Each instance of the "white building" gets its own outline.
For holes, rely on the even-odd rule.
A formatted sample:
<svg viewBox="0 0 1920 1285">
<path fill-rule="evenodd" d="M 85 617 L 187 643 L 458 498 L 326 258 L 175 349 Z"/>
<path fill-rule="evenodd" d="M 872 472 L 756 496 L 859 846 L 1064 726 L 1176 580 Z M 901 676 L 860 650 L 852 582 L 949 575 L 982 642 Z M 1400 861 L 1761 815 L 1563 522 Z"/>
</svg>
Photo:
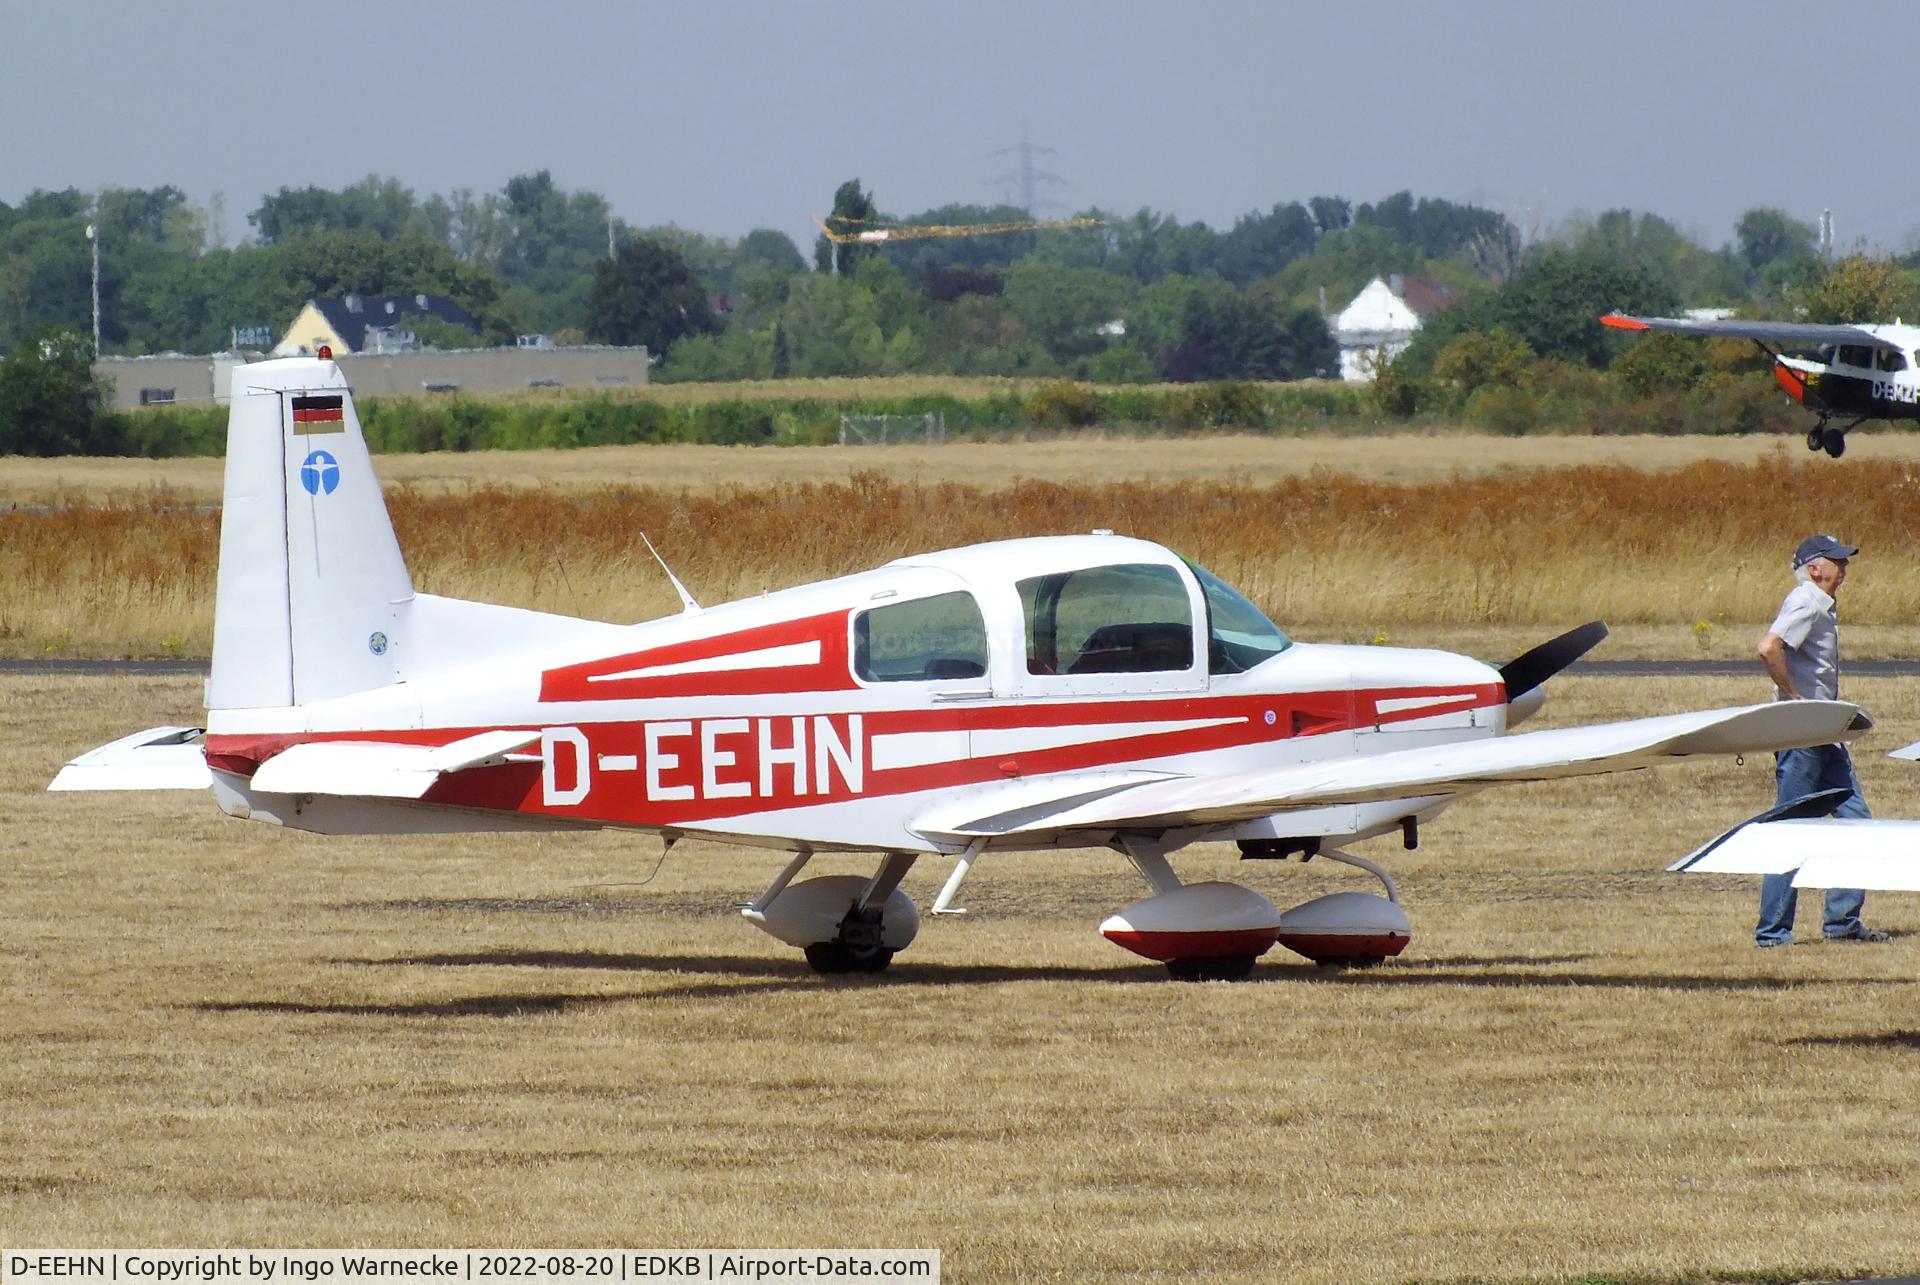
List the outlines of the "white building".
<svg viewBox="0 0 1920 1285">
<path fill-rule="evenodd" d="M 1425 318 L 1450 306 L 1458 296 L 1452 288 L 1432 278 L 1395 275 L 1373 278 L 1330 324 L 1340 351 L 1340 375 L 1349 382 L 1370 382 L 1376 374 L 1376 362 L 1389 361 L 1407 347 Z"/>
</svg>

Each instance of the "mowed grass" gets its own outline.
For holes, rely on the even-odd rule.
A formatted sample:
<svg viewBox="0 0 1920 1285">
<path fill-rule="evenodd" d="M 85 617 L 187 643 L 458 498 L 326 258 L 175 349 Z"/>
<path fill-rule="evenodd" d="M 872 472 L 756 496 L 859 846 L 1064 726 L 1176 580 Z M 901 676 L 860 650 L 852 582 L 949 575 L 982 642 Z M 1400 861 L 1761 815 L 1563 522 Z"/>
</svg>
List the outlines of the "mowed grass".
<svg viewBox="0 0 1920 1285">
<path fill-rule="evenodd" d="M 1325 973 L 1277 951 L 1246 984 L 1177 985 L 1097 937 L 1097 921 L 1145 891 L 1118 855 L 986 855 L 965 892 L 966 918 L 934 921 L 883 979 L 823 980 L 732 912 L 779 867 L 779 855 L 686 842 L 657 870 L 658 842 L 626 835 L 327 839 L 226 820 L 201 796 L 41 794 L 62 759 L 132 729 L 199 716 L 196 680 L 0 675 L 0 1031 L 0 1224 L 9 1245 L 939 1246 L 949 1281 L 1078 1280 L 1799 1280 L 1919 1268 L 1920 897 L 1872 894 L 1868 918 L 1898 933 L 1893 943 L 1753 950 L 1754 881 L 1664 875 L 1663 864 L 1771 800 L 1767 762 L 1689 764 L 1631 776 L 1499 790 L 1460 803 L 1411 854 L 1382 839 L 1361 847 L 1398 875 L 1416 932 L 1404 959 L 1366 974 Z M 1560 679 L 1541 723 L 1569 723 L 1755 700 L 1757 681 Z M 1881 724 L 1857 749 L 1868 794 L 1880 815 L 1920 816 L 1920 769 L 1882 756 L 1920 727 L 1920 691 L 1909 681 L 1850 683 Z M 1284 904 L 1372 881 L 1339 867 L 1241 863 L 1212 846 L 1176 858 L 1185 878 L 1241 878 Z M 926 906 L 951 863 L 927 858 L 905 886 Z"/>
<path fill-rule="evenodd" d="M 1088 460 L 1080 479 L 913 480 L 867 471 L 839 480 L 693 486 L 495 486 L 459 491 L 403 484 L 388 488 L 388 507 L 419 590 L 618 622 L 673 614 L 680 605 L 640 539 L 650 535 L 697 597 L 708 605 L 868 568 L 912 553 L 1008 537 L 1109 529 L 1159 540 L 1208 564 L 1301 638 L 1448 645 L 1504 660 L 1542 636 L 1600 617 L 1624 632 L 1609 654 L 1746 657 L 1790 584 L 1787 556 L 1804 533 L 1832 530 L 1865 549 L 1845 594 L 1850 655 L 1911 655 L 1910 623 L 1920 614 L 1920 580 L 1907 572 L 1920 558 L 1920 460 L 1815 458 L 1776 449 L 1750 462 L 1703 461 L 1660 472 L 1616 464 L 1470 474 L 1409 483 L 1325 470 L 1279 477 L 1137 480 Z M 0 652 L 16 655 L 207 654 L 211 643 L 219 520 L 215 510 L 168 492 L 0 511 Z M 518 460 L 494 454 L 490 466 L 505 471 Z"/>
</svg>

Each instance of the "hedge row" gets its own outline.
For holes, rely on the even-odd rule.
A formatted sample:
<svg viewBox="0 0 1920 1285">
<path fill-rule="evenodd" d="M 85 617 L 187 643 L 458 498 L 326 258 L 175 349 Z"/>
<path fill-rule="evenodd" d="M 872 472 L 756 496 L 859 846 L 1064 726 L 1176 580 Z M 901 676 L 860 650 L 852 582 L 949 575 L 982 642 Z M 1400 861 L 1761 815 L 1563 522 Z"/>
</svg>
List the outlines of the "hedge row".
<svg viewBox="0 0 1920 1285">
<path fill-rule="evenodd" d="M 814 445 L 838 442 L 841 416 L 942 416 L 948 436 L 1101 426 L 1190 430 L 1212 428 L 1258 429 L 1374 414 L 1364 386 L 1280 385 L 1227 382 L 1182 387 L 1098 389 L 1071 383 L 1046 384 L 1032 391 L 968 398 L 939 394 L 836 400 L 726 400 L 671 404 L 629 397 L 590 395 L 567 401 L 493 401 L 473 399 L 368 399 L 357 403 L 367 441 L 374 452 L 551 448 L 641 443 Z M 226 410 L 210 407 L 154 409 L 111 415 L 109 438 L 120 443 L 121 453 L 149 457 L 217 455 L 225 450 Z"/>
</svg>

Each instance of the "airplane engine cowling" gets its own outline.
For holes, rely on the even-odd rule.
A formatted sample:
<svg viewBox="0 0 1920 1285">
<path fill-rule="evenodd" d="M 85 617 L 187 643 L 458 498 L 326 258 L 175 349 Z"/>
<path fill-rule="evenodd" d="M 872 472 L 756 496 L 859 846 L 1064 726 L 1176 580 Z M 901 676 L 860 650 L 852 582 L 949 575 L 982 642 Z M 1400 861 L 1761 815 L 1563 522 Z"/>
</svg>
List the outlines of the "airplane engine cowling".
<svg viewBox="0 0 1920 1285">
<path fill-rule="evenodd" d="M 841 925 L 870 882 L 866 875 L 821 876 L 792 884 L 761 911 L 745 910 L 743 915 L 772 936 L 790 945 L 804 947 L 833 941 L 839 935 Z M 897 887 L 882 905 L 880 945 L 891 952 L 906 948 L 917 936 L 920 918 L 914 901 Z"/>
<path fill-rule="evenodd" d="M 1234 883 L 1215 881 L 1190 884 L 1135 902 L 1102 923 L 1099 930 L 1109 940 L 1143 957 L 1159 961 L 1257 956 L 1271 948 L 1279 932 L 1280 914 L 1271 901 L 1253 890 Z"/>
<path fill-rule="evenodd" d="M 1348 891 L 1329 894 L 1292 908 L 1279 917 L 1278 943 L 1320 964 L 1371 964 L 1400 954 L 1410 939 L 1410 922 L 1399 904 L 1375 894 Z"/>
</svg>

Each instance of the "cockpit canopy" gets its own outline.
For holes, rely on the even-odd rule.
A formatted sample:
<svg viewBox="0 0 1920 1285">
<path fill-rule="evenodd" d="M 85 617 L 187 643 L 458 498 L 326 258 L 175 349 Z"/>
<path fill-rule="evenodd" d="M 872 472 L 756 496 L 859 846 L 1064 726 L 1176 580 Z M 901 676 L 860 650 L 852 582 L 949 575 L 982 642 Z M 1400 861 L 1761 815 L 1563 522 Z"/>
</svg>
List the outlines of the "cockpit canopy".
<svg viewBox="0 0 1920 1285">
<path fill-rule="evenodd" d="M 855 614 L 852 645 L 855 674 L 866 683 L 981 678 L 996 672 L 1024 687 L 1093 675 L 1185 676 L 1183 682 L 1245 672 L 1290 647 L 1290 639 L 1244 596 L 1207 570 L 1146 542 L 1106 536 L 1004 542 L 906 560 L 906 565 L 937 567 L 966 581 L 968 589 L 917 595 Z M 1006 645 L 1012 672 L 995 668 L 990 641 Z M 1143 679 L 1157 689 L 1165 682 Z"/>
</svg>

